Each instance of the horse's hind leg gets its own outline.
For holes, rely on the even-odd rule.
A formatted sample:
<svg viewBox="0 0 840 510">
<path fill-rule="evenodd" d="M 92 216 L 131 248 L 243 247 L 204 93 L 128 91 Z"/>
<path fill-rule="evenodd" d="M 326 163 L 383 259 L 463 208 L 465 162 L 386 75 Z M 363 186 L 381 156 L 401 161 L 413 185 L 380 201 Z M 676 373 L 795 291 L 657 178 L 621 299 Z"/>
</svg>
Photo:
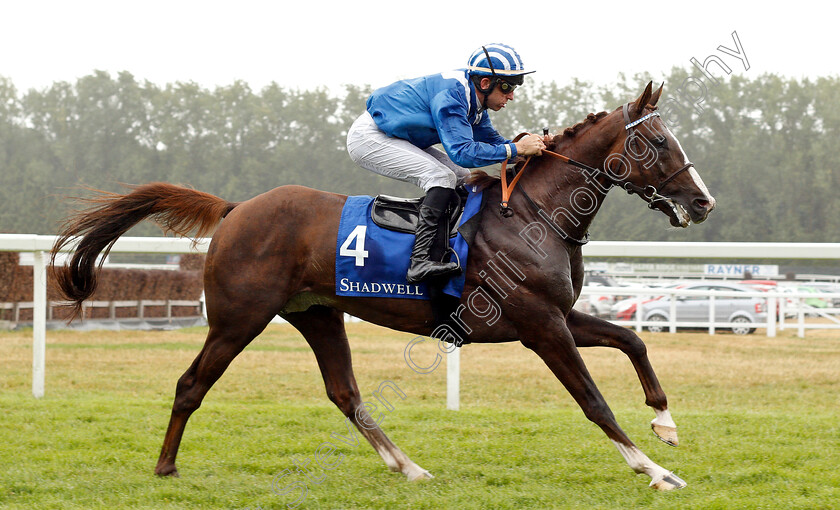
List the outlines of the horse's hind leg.
<svg viewBox="0 0 840 510">
<path fill-rule="evenodd" d="M 567 319 L 567 326 L 572 334 L 576 345 L 580 347 L 602 346 L 615 348 L 620 350 L 628 356 L 640 380 L 646 399 L 646 404 L 654 409 L 656 416 L 650 424 L 656 436 L 664 442 L 672 446 L 678 446 L 678 440 L 676 426 L 668 409 L 666 396 L 660 385 L 648 358 L 645 344 L 634 332 L 628 329 L 578 311 L 572 310 Z"/>
<path fill-rule="evenodd" d="M 323 306 L 314 306 L 303 312 L 285 314 L 282 316 L 301 332 L 313 350 L 324 380 L 328 397 L 355 426 L 379 454 L 391 470 L 403 473 L 410 481 L 433 477 L 430 473 L 413 462 L 398 448 L 389 439 L 363 405 L 353 372 L 349 345 L 344 326 L 343 312 Z"/>
<path fill-rule="evenodd" d="M 204 346 L 191 365 L 178 381 L 170 420 L 158 462 L 155 469 L 157 475 L 178 476 L 175 460 L 186 424 L 192 413 L 199 408 L 204 397 L 211 387 L 221 376 L 235 357 L 262 331 L 272 318 L 274 314 L 250 314 L 235 322 L 232 315 L 222 320 L 212 321 Z"/>
</svg>

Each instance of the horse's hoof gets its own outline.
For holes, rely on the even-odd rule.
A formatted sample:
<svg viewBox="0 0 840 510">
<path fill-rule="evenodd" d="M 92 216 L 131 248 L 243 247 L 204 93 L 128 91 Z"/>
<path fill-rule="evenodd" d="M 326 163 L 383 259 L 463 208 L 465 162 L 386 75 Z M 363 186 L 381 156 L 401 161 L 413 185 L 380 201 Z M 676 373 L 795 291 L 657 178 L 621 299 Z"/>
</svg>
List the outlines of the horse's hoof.
<svg viewBox="0 0 840 510">
<path fill-rule="evenodd" d="M 676 427 L 661 425 L 652 422 L 651 427 L 657 438 L 658 438 L 667 444 L 675 447 L 679 444 Z"/>
<path fill-rule="evenodd" d="M 415 465 L 405 473 L 407 477 L 408 481 L 414 482 L 415 481 L 420 481 L 434 478 L 434 476 L 426 470 Z"/>
<path fill-rule="evenodd" d="M 659 491 L 668 491 L 677 489 L 681 489 L 687 486 L 687 483 L 672 472 L 667 474 L 662 478 L 656 481 L 651 481 L 650 487 Z"/>
<path fill-rule="evenodd" d="M 162 477 L 171 477 L 178 478 L 180 477 L 179 473 L 177 469 L 174 465 L 169 466 L 162 466 L 155 469 L 155 475 Z"/>
</svg>

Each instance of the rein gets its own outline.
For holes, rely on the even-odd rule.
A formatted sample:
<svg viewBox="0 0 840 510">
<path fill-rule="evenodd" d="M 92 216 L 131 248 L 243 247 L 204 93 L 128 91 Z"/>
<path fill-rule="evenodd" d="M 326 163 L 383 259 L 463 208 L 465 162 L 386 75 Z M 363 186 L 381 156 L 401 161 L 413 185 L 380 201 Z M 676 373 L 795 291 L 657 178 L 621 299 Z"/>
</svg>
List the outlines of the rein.
<svg viewBox="0 0 840 510">
<path fill-rule="evenodd" d="M 622 187 L 629 194 L 637 194 L 648 203 L 648 207 L 653 209 L 656 202 L 671 200 L 666 196 L 659 193 L 670 182 L 682 173 L 694 166 L 691 162 L 674 172 L 655 187 L 651 185 L 642 187 L 629 182 L 622 182 L 603 170 L 592 167 L 563 155 L 549 150 L 543 149 L 541 155 L 548 155 L 591 173 L 598 174 L 608 179 L 612 186 Z M 500 205 L 500 211 L 503 217 L 510 217 L 515 213 L 509 206 L 510 198 L 514 189 L 518 183 L 532 157 L 528 156 L 520 170 L 508 184 L 507 179 L 507 164 L 509 160 L 502 161 L 501 170 L 501 181 L 502 195 Z M 623 106 L 623 113 L 625 125 L 629 137 L 634 135 L 636 126 L 651 118 L 660 116 L 659 112 L 653 112 L 631 122 L 629 116 L 629 102 Z M 589 235 L 588 232 L 583 240 L 576 240 L 563 233 L 555 226 L 549 222 L 553 230 L 564 239 L 580 245 L 587 243 Z M 540 209 L 527 194 L 523 188 L 522 193 L 533 208 Z M 519 140 L 528 133 L 521 133 L 514 138 L 513 143 Z M 625 157 L 626 147 L 621 156 Z"/>
<path fill-rule="evenodd" d="M 532 156 L 528 156 L 520 171 L 514 177 L 508 185 L 506 171 L 508 160 L 502 162 L 501 172 L 502 199 L 500 205 L 500 211 L 503 217 L 509 217 L 513 216 L 514 212 L 508 205 L 511 194 L 523 174 L 526 167 L 531 160 Z M 590 235 L 587 231 L 583 239 L 577 239 L 571 237 L 556 226 L 553 221 L 547 221 L 548 224 L 556 234 L 564 240 L 580 246 L 584 245 L 589 242 Z M 595 170 L 595 169 L 555 152 L 543 150 L 542 154 L 548 154 L 560 159 L 565 162 L 589 170 Z M 533 209 L 539 213 L 541 209 L 530 197 L 525 190 L 521 187 L 521 193 Z M 517 141 L 527 134 L 522 132 L 513 141 Z"/>
</svg>

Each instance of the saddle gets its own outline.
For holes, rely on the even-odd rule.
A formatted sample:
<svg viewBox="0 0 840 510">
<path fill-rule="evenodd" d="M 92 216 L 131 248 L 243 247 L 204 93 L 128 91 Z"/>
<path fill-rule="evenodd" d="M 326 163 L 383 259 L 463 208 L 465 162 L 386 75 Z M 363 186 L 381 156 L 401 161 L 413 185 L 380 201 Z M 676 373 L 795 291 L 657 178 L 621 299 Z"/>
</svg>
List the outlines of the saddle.
<svg viewBox="0 0 840 510">
<path fill-rule="evenodd" d="M 371 210 L 371 220 L 380 227 L 388 230 L 413 234 L 415 233 L 419 215 L 419 209 L 423 198 L 403 198 L 384 195 L 377 195 L 374 199 Z M 458 204 L 449 208 L 447 219 L 450 227 L 449 238 L 454 237 L 457 233 L 459 220 L 463 212 L 467 191 L 462 187 L 458 187 L 456 190 L 460 199 Z"/>
</svg>

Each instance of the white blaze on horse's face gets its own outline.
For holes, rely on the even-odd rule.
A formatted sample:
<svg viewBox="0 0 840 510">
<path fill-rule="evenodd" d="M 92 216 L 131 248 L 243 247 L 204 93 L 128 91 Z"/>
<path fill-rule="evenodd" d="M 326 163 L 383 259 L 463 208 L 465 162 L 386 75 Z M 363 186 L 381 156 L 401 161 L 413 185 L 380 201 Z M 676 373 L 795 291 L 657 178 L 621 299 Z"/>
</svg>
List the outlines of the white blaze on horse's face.
<svg viewBox="0 0 840 510">
<path fill-rule="evenodd" d="M 702 196 L 692 200 L 690 204 L 685 205 L 676 203 L 673 199 L 669 198 L 666 201 L 681 227 L 688 227 L 691 222 L 700 223 L 706 220 L 709 213 L 714 209 L 716 202 L 698 173 L 692 165 L 687 171 L 691 178 L 695 186 Z M 680 165 L 688 165 L 690 160 L 676 137 L 663 122 L 661 125 L 668 137 L 675 143 L 680 155 Z M 686 209 L 691 207 L 691 213 Z"/>
<path fill-rule="evenodd" d="M 716 203 L 715 199 L 711 195 L 702 179 L 693 166 L 688 171 L 696 185 L 703 193 L 710 205 L 709 210 L 711 211 L 714 207 Z M 675 141 L 683 159 L 683 164 L 687 164 L 689 160 L 679 141 L 670 130 L 663 122 L 663 126 L 674 141 Z"/>
</svg>

